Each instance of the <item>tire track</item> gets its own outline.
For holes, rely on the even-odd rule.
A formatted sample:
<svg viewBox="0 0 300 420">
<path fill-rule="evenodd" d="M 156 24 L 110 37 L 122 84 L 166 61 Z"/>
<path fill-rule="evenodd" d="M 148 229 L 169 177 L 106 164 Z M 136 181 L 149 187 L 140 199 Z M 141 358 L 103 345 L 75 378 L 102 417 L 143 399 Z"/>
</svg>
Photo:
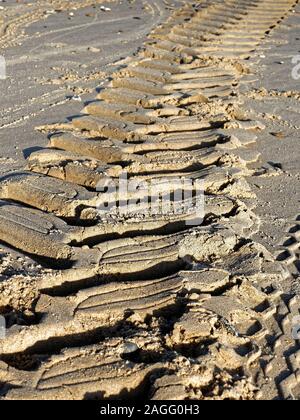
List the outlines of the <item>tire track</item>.
<svg viewBox="0 0 300 420">
<path fill-rule="evenodd" d="M 121 397 L 142 394 L 144 398 L 163 399 L 272 399 L 293 397 L 298 383 L 296 368 L 299 348 L 291 334 L 293 319 L 299 312 L 299 303 L 296 298 L 283 296 L 279 286 L 285 277 L 283 268 L 264 247 L 252 241 L 251 236 L 260 224 L 253 211 L 253 194 L 244 177 L 252 173 L 247 165 L 258 158 L 248 147 L 256 141 L 255 131 L 263 131 L 263 124 L 246 117 L 238 102 L 239 86 L 248 73 L 244 60 L 254 53 L 267 33 L 283 19 L 295 5 L 294 1 L 245 0 L 207 1 L 197 5 L 187 4 L 175 10 L 169 19 L 152 32 L 144 47 L 134 59 L 114 74 L 110 86 L 100 91 L 95 101 L 87 105 L 80 116 L 71 119 L 68 131 L 51 136 L 48 148 L 34 153 L 29 160 L 27 170 L 5 176 L 0 181 L 0 240 L 36 258 L 44 267 L 36 281 L 37 298 L 34 311 L 35 319 L 25 325 L 12 325 L 0 347 L 3 368 L 0 374 L 4 399 L 72 399 Z M 98 205 L 114 201 L 115 196 L 96 191 L 95 185 L 118 177 L 125 170 L 133 180 L 148 182 L 155 179 L 155 193 L 165 193 L 171 185 L 174 193 L 179 189 L 178 179 L 203 179 L 206 204 L 202 226 L 186 227 L 189 214 L 170 211 L 162 216 L 158 211 L 147 217 L 149 191 L 142 189 L 133 190 L 127 199 L 142 204 L 137 212 L 120 215 L 121 203 L 117 204 L 113 218 L 99 215 Z M 159 194 L 155 204 L 159 208 Z"/>
<path fill-rule="evenodd" d="M 288 235 L 285 240 L 282 246 L 283 250 L 278 254 L 277 260 L 281 262 L 286 265 L 289 272 L 292 277 L 297 278 L 299 277 L 300 267 L 300 248 L 299 239 L 300 223 L 300 219 L 298 215 L 295 222 L 295 225 L 291 226 L 288 232 Z"/>
</svg>

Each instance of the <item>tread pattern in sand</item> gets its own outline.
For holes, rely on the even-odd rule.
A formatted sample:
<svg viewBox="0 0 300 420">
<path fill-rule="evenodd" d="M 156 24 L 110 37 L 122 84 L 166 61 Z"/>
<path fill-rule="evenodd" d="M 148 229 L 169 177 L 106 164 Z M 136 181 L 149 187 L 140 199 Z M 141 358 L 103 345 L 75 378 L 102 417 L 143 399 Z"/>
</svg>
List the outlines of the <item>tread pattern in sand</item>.
<svg viewBox="0 0 300 420">
<path fill-rule="evenodd" d="M 67 131 L 57 133 L 51 137 L 48 148 L 32 154 L 24 171 L 8 175 L 0 180 L 0 240 L 39 260 L 43 266 L 35 284 L 37 297 L 34 301 L 34 316 L 24 326 L 14 322 L 0 346 L 0 378 L 4 399 L 119 398 L 142 394 L 144 398 L 163 399 L 260 399 L 292 398 L 297 396 L 299 345 L 292 337 L 293 317 L 300 313 L 297 299 L 282 295 L 280 284 L 284 277 L 282 265 L 250 236 L 259 228 L 259 219 L 254 215 L 251 200 L 255 197 L 244 177 L 252 173 L 248 165 L 259 159 L 249 146 L 256 142 L 256 133 L 265 129 L 261 122 L 250 120 L 239 102 L 239 85 L 248 81 L 247 59 L 254 54 L 268 32 L 289 14 L 295 4 L 292 0 L 236 0 L 216 1 L 207 0 L 198 4 L 190 2 L 175 10 L 169 19 L 151 33 L 140 53 L 113 75 L 111 85 L 100 92 L 95 100 L 84 108 L 81 116 L 73 119 Z M 108 219 L 99 216 L 96 205 L 104 199 L 96 187 L 99 182 L 118 177 L 125 169 L 132 179 L 147 181 L 165 179 L 156 185 L 163 192 L 171 185 L 175 192 L 178 187 L 178 179 L 191 178 L 204 180 L 206 207 L 201 226 L 187 227 L 188 214 L 169 214 L 146 217 L 142 206 L 138 215 Z M 143 190 L 137 190 L 130 198 L 146 203 L 149 197 Z"/>
<path fill-rule="evenodd" d="M 289 272 L 293 277 L 298 278 L 300 271 L 300 238 L 299 234 L 300 230 L 300 218 L 299 215 L 296 219 L 295 224 L 289 228 L 286 238 L 282 246 L 283 250 L 278 254 L 277 260 L 280 261 L 286 265 Z"/>
</svg>

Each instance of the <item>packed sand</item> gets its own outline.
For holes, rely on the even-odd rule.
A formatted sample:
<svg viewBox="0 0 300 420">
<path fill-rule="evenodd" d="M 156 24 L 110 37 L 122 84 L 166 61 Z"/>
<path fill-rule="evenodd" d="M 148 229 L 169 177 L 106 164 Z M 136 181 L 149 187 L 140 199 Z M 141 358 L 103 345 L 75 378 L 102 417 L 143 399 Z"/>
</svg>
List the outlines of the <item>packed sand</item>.
<svg viewBox="0 0 300 420">
<path fill-rule="evenodd" d="M 0 394 L 2 399 L 94 399 L 211 400 L 299 399 L 299 313 L 300 303 L 299 272 L 299 115 L 298 40 L 300 9 L 295 0 L 153 1 L 83 1 L 42 0 L 31 3 L 27 1 L 6 1 L 0 9 L 0 52 L 6 59 L 8 79 L 0 81 L 0 187 L 0 314 L 6 319 L 6 337 L 0 340 Z M 103 187 L 119 182 L 125 172 L 128 178 L 142 187 L 116 195 Z M 183 181 L 188 200 L 176 203 Z M 172 205 L 162 212 L 169 189 Z M 199 201 L 197 186 L 201 183 L 205 196 Z M 111 204 L 111 212 L 98 213 L 106 204 Z"/>
</svg>

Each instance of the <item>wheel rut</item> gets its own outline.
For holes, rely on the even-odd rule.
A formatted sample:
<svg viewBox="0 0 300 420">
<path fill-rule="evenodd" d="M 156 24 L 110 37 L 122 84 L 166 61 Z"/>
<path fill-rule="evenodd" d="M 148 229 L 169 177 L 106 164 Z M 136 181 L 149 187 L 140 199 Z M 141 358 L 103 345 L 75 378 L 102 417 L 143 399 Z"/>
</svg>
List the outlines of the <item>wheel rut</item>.
<svg viewBox="0 0 300 420">
<path fill-rule="evenodd" d="M 253 173 L 250 165 L 260 157 L 251 147 L 265 126 L 251 117 L 241 102 L 239 93 L 241 85 L 252 82 L 246 59 L 254 55 L 268 33 L 289 15 L 296 3 L 292 0 L 236 0 L 215 1 L 207 0 L 200 3 L 189 2 L 177 7 L 166 21 L 153 30 L 139 52 L 115 72 L 108 86 L 60 131 L 50 135 L 48 147 L 31 154 L 23 171 L 11 173 L 0 179 L 0 240 L 40 264 L 36 275 L 17 289 L 17 294 L 29 296 L 24 306 L 11 301 L 12 310 L 21 309 L 23 322 L 12 320 L 5 339 L 0 341 L 0 370 L 1 394 L 3 399 L 52 399 L 129 398 L 139 394 L 148 399 L 297 399 L 299 344 L 292 336 L 295 317 L 299 316 L 299 303 L 296 297 L 283 295 L 280 285 L 286 274 L 281 262 L 251 238 L 259 228 L 260 220 L 255 214 L 255 195 L 245 179 Z M 297 223 L 286 246 L 289 261 L 298 269 Z M 139 185 L 124 198 L 119 181 L 126 172 L 129 181 Z M 204 211 L 199 218 L 197 189 L 199 183 L 204 194 Z M 171 189 L 172 206 L 161 212 L 166 196 Z M 187 198 L 178 204 L 177 193 L 183 190 Z M 23 279 L 7 279 L 8 284 L 19 284 Z M 7 317 L 8 309 L 0 304 L 0 312 Z M 117 190 L 108 189 L 117 182 Z M 121 213 L 125 201 L 127 212 Z"/>
</svg>

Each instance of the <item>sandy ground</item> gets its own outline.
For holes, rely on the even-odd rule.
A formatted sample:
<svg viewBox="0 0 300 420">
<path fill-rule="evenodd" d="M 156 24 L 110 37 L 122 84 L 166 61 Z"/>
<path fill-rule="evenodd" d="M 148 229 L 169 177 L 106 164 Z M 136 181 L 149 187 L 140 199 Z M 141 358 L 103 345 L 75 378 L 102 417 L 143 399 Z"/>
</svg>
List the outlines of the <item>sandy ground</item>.
<svg viewBox="0 0 300 420">
<path fill-rule="evenodd" d="M 7 63 L 7 80 L 1 81 L 0 114 L 0 174 L 24 166 L 24 157 L 35 148 L 43 146 L 47 143 L 47 136 L 34 129 L 36 127 L 64 121 L 67 116 L 77 114 L 80 108 L 78 101 L 85 101 L 94 97 L 95 88 L 103 86 L 114 69 L 113 63 L 133 54 L 141 45 L 145 37 L 154 26 L 166 19 L 170 11 L 165 1 L 133 1 L 129 0 L 107 3 L 100 1 L 89 1 L 95 6 L 81 7 L 89 2 L 84 1 L 74 2 L 45 1 L 33 2 L 26 1 L 18 2 L 10 0 L 5 3 L 5 8 L 2 12 L 9 15 L 9 21 L 15 19 L 26 12 L 32 17 L 19 26 L 12 28 L 12 34 L 6 42 L 0 43 L 0 54 L 4 55 Z M 100 6 L 109 7 L 111 11 L 102 11 Z M 68 3 L 65 7 L 61 6 L 61 11 L 57 4 Z M 35 18 L 36 11 L 43 12 Z M 5 14 L 3 18 L 8 23 Z"/>
<path fill-rule="evenodd" d="M 106 2 L 85 0 L 79 1 L 41 0 L 33 3 L 26 1 L 7 1 L 0 11 L 0 54 L 4 55 L 7 63 L 7 79 L 0 82 L 2 94 L 0 98 L 0 176 L 24 167 L 25 160 L 30 153 L 47 145 L 47 134 L 66 123 L 69 117 L 79 114 L 85 102 L 95 98 L 95 92 L 108 84 L 115 69 L 138 51 L 149 32 L 168 17 L 173 7 L 183 3 L 178 0 L 171 3 L 165 0 L 149 1 L 133 1 L 129 0 Z M 298 143 L 299 119 L 299 81 L 292 77 L 294 65 L 291 60 L 299 54 L 299 39 L 300 5 L 293 14 L 270 35 L 259 51 L 259 61 L 256 54 L 249 62 L 257 81 L 252 84 L 247 84 L 239 91 L 246 108 L 250 110 L 251 119 L 262 121 L 266 126 L 266 130 L 257 131 L 258 141 L 252 148 L 261 153 L 260 161 L 254 164 L 256 174 L 248 179 L 257 196 L 255 212 L 261 221 L 260 229 L 253 239 L 267 248 L 284 263 L 290 275 L 280 286 L 289 296 L 291 290 L 300 296 L 299 275 L 300 266 L 298 236 L 293 235 L 299 231 L 299 147 Z M 59 297 L 53 299 L 36 291 L 30 280 L 40 271 L 37 264 L 17 252 L 1 246 L 0 251 L 0 280 L 10 279 L 8 289 L 3 281 L 1 291 L 7 298 L 7 308 L 13 307 L 11 325 L 34 324 L 36 314 L 49 313 L 49 319 L 64 317 L 66 312 L 75 313 L 74 309 L 65 309 L 67 299 Z M 236 295 L 254 302 L 256 297 L 252 295 L 254 290 L 247 278 L 240 281 L 239 267 L 248 269 L 248 258 L 256 263 L 259 272 L 252 277 L 264 275 L 269 261 L 259 245 L 250 245 L 246 238 L 240 248 L 233 246 L 231 252 L 243 249 L 240 256 L 226 259 L 228 268 L 222 259 L 222 246 L 217 258 L 224 270 L 237 270 L 236 279 L 226 286 L 216 286 L 215 293 L 229 289 L 225 300 L 212 304 L 231 314 L 233 300 L 226 301 L 231 292 L 234 299 Z M 279 383 L 289 375 L 284 370 L 286 366 L 278 367 L 278 371 L 282 376 L 276 374 L 278 353 L 285 363 L 285 355 L 294 352 L 294 343 L 288 330 L 288 343 L 275 342 L 278 338 L 276 329 L 274 333 L 275 365 L 271 373 Z M 175 350 L 182 344 L 180 335 L 184 329 L 193 329 L 193 315 L 191 310 L 174 326 Z M 282 306 L 278 306 L 279 317 L 272 312 L 272 306 L 265 308 L 265 300 L 259 304 L 248 303 L 253 313 L 253 308 L 269 320 L 274 315 L 276 326 L 281 322 Z M 191 252 L 196 254 L 209 245 L 196 241 L 192 247 L 183 241 L 183 253 Z M 160 327 L 158 317 L 151 326 L 143 325 L 147 330 L 159 330 L 159 340 L 163 341 L 161 332 L 172 324 Z M 164 349 L 165 343 L 153 347 L 153 334 L 149 346 L 149 356 Z M 253 390 L 247 383 L 241 386 L 246 397 L 253 400 Z M 246 334 L 255 333 L 257 325 L 253 325 L 253 330 L 247 327 Z M 274 277 L 283 278 L 276 271 L 276 266 L 273 260 Z M 41 323 L 41 331 L 47 331 L 47 321 Z M 270 287 L 265 286 L 264 294 L 271 294 Z M 225 255 L 230 254 L 230 247 L 227 243 Z M 202 298 L 191 293 L 191 300 Z M 39 309 L 33 307 L 39 297 Z M 141 347 L 148 341 L 142 336 Z M 181 370 L 184 357 L 178 360 Z M 22 282 L 12 280 L 20 275 Z M 112 292 L 119 292 L 120 279 L 117 287 Z M 192 356 L 183 352 L 189 362 Z M 187 365 L 187 378 L 190 374 L 190 365 Z M 115 353 L 114 343 L 109 352 Z M 287 318 L 292 316 L 290 306 Z M 268 354 L 263 362 L 269 363 Z M 212 246 L 218 248 L 214 238 Z M 141 322 L 133 317 L 131 322 Z M 225 325 L 226 335 L 230 328 Z M 183 314 L 176 313 L 176 319 Z M 270 339 L 267 346 L 273 346 Z M 101 348 L 94 351 L 101 353 Z"/>
<path fill-rule="evenodd" d="M 292 73 L 295 66 L 292 62 L 293 57 L 299 55 L 299 30 L 300 6 L 298 5 L 293 16 L 288 19 L 273 32 L 268 41 L 261 50 L 261 57 L 257 66 L 257 81 L 246 94 L 248 98 L 247 105 L 256 112 L 267 128 L 259 137 L 256 147 L 261 154 L 261 166 L 267 169 L 267 173 L 257 177 L 252 177 L 248 180 L 252 185 L 257 195 L 258 199 L 256 212 L 260 217 L 262 224 L 256 239 L 277 255 L 289 236 L 288 232 L 296 226 L 296 221 L 299 216 L 300 188 L 300 180 L 299 113 L 299 80 L 294 79 Z M 300 293 L 297 279 L 292 286 Z M 293 268 L 292 270 L 295 277 L 299 277 L 299 272 Z M 299 269 L 299 257 L 294 263 Z M 256 99 L 251 101 L 251 96 Z"/>
<path fill-rule="evenodd" d="M 94 99 L 95 91 L 105 85 L 116 68 L 115 64 L 138 51 L 147 35 L 153 28 L 168 17 L 172 10 L 168 1 L 141 1 L 129 0 L 106 2 L 99 0 L 62 1 L 58 0 L 21 1 L 7 0 L 0 10 L 0 31 L 3 35 L 0 42 L 0 55 L 5 56 L 7 80 L 0 80 L 1 91 L 0 100 L 0 176 L 24 167 L 26 157 L 33 151 L 46 146 L 48 142 L 47 135 L 53 125 L 67 121 L 67 117 L 78 114 L 85 101 Z M 1 273 L 0 280 L 8 279 L 12 273 L 33 275 L 39 267 L 33 260 L 2 244 L 0 250 Z M 171 3 L 175 6 L 183 2 L 179 0 Z M 111 9 L 104 11 L 102 7 Z"/>
<path fill-rule="evenodd" d="M 5 3 L 3 20 L 10 22 L 27 12 L 30 17 L 19 25 L 12 25 L 12 32 L 6 41 L 0 43 L 0 51 L 7 61 L 7 80 L 1 81 L 0 114 L 0 175 L 24 167 L 24 160 L 31 152 L 47 145 L 46 132 L 51 131 L 51 124 L 67 122 L 67 116 L 77 115 L 82 103 L 93 98 L 95 90 L 105 86 L 119 61 L 136 52 L 151 29 L 166 19 L 171 9 L 165 1 L 119 1 L 110 3 L 81 1 L 77 2 L 40 1 L 32 3 L 28 1 L 17 2 L 10 0 Z M 299 214 L 299 148 L 298 144 L 299 104 L 299 80 L 292 79 L 293 59 L 299 52 L 299 25 L 300 5 L 294 14 L 273 32 L 262 48 L 260 62 L 255 61 L 255 70 L 258 81 L 245 93 L 247 106 L 257 112 L 268 128 L 260 137 L 256 146 L 262 154 L 261 167 L 267 167 L 267 174 L 249 179 L 259 198 L 257 211 L 263 224 L 257 238 L 272 251 L 278 253 Z M 294 92 L 287 98 L 285 92 Z M 180 0 L 172 5 L 181 4 Z M 104 11 L 103 6 L 111 9 Z"/>
</svg>

